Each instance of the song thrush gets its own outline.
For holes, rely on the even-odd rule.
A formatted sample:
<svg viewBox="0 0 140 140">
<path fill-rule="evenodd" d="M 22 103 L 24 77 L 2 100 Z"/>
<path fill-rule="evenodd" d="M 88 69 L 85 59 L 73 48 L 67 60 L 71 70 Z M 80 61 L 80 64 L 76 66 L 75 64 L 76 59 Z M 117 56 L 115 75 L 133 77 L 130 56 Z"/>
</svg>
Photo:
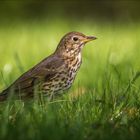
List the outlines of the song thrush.
<svg viewBox="0 0 140 140">
<path fill-rule="evenodd" d="M 81 51 L 84 45 L 88 42 L 97 38 L 93 36 L 87 36 L 81 33 L 77 32 L 70 32 L 63 37 L 57 47 L 54 53 L 29 70 L 22 75 L 11 85 L 0 94 L 0 101 L 4 101 L 5 100 L 12 94 L 21 99 L 25 99 L 29 98 L 34 97 L 35 93 L 39 94 L 40 92 L 43 96 L 45 95 L 50 97 L 48 98 L 54 98 L 52 97 L 62 93 L 69 88 L 70 88 L 74 80 L 78 70 L 79 69 L 82 62 L 81 53 Z"/>
</svg>

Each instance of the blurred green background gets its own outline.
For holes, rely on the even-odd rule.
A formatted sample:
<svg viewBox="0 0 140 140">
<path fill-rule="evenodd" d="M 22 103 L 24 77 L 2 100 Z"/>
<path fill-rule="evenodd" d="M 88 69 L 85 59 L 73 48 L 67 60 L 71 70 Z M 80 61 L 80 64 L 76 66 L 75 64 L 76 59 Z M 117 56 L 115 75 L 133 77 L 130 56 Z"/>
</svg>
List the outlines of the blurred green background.
<svg viewBox="0 0 140 140">
<path fill-rule="evenodd" d="M 27 103 L 15 101 L 14 103 L 0 104 L 0 139 L 34 139 L 32 140 L 45 138 L 50 139 L 89 139 L 123 139 L 134 139 L 139 137 L 140 123 L 140 68 L 140 0 L 86 0 L 54 0 L 47 1 L 43 0 L 23 0 L 1 0 L 0 3 L 0 91 L 1 91 L 13 82 L 18 77 L 27 70 L 36 64 L 54 51 L 58 43 L 64 34 L 71 31 L 78 31 L 88 35 L 95 35 L 98 39 L 87 44 L 83 49 L 82 55 L 83 59 L 83 63 L 72 88 L 67 95 L 57 100 L 59 101 L 50 103 L 46 102 L 42 105 L 35 102 L 33 103 Z"/>
</svg>

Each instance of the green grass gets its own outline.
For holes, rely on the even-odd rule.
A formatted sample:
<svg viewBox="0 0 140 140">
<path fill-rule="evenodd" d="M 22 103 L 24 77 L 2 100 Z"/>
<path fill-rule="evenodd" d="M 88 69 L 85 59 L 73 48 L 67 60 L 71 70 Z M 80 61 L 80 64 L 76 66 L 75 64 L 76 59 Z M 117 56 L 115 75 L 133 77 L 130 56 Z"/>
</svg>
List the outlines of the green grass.
<svg viewBox="0 0 140 140">
<path fill-rule="evenodd" d="M 98 40 L 92 42 L 86 45 L 83 51 L 83 63 L 72 88 L 67 94 L 59 98 L 55 101 L 50 102 L 44 101 L 42 103 L 35 101 L 26 102 L 18 101 L 11 101 L 0 104 L 0 139 L 31 139 L 36 140 L 45 138 L 53 140 L 57 139 L 86 139 L 90 140 L 105 139 L 135 139 L 139 137 L 140 125 L 140 75 L 140 23 L 131 23 L 127 24 L 123 23 L 113 23 L 105 22 L 101 23 L 93 21 L 89 21 L 77 22 L 65 20 L 59 21 L 51 20 L 53 21 L 43 21 L 36 23 L 19 23 L 19 22 L 8 25 L 1 25 L 0 30 L 0 91 L 9 85 L 19 76 L 24 72 L 54 51 L 61 37 L 66 33 L 70 31 L 79 31 L 89 35 L 94 35 L 98 37 Z"/>
</svg>

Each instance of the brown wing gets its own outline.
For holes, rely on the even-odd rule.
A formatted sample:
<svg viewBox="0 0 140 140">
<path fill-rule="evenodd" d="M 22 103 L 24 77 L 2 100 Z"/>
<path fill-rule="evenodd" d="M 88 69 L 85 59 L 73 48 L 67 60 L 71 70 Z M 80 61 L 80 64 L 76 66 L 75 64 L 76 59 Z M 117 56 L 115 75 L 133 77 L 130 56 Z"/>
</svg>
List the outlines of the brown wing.
<svg viewBox="0 0 140 140">
<path fill-rule="evenodd" d="M 64 63 L 62 59 L 56 56 L 53 55 L 45 59 L 31 69 L 25 73 L 14 82 L 7 90 L 9 93 L 9 90 L 13 91 L 15 93 L 19 93 L 17 94 L 22 93 L 22 94 L 26 93 L 24 94 L 31 96 L 33 95 L 34 88 L 34 85 L 38 82 L 39 82 L 45 78 L 46 82 L 48 78 L 49 81 L 49 78 L 54 76 L 59 70 L 63 65 L 64 67 Z"/>
</svg>

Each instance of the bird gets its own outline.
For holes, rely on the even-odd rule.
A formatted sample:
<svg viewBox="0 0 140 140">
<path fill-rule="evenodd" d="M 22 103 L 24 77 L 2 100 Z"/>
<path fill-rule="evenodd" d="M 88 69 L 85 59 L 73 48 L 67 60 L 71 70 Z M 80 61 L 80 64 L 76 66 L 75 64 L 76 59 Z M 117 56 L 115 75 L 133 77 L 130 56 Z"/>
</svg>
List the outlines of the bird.
<svg viewBox="0 0 140 140">
<path fill-rule="evenodd" d="M 87 36 L 82 33 L 73 31 L 68 33 L 64 35 L 57 46 L 55 51 L 49 56 L 44 59 L 36 65 L 23 74 L 16 80 L 6 89 L 1 92 L 0 95 L 0 101 L 4 101 L 8 99 L 11 95 L 16 97 L 16 99 L 26 100 L 27 99 L 34 98 L 37 93 L 37 95 L 41 94 L 44 98 L 44 96 L 47 96 L 50 100 L 59 95 L 61 95 L 72 86 L 78 71 L 81 65 L 82 61 L 82 50 L 86 43 L 93 40 L 97 39 L 97 37 L 93 36 Z"/>
</svg>

